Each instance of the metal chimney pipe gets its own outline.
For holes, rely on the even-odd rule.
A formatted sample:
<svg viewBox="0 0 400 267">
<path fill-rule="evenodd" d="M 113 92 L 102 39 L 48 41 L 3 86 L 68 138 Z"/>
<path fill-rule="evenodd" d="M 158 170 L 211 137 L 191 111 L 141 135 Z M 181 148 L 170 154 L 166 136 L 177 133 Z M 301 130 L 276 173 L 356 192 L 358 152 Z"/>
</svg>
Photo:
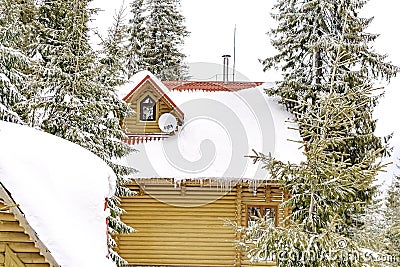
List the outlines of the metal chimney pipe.
<svg viewBox="0 0 400 267">
<path fill-rule="evenodd" d="M 232 56 L 228 55 L 224 55 L 222 56 L 223 58 L 223 81 L 224 83 L 228 83 L 229 79 L 229 58 Z"/>
</svg>

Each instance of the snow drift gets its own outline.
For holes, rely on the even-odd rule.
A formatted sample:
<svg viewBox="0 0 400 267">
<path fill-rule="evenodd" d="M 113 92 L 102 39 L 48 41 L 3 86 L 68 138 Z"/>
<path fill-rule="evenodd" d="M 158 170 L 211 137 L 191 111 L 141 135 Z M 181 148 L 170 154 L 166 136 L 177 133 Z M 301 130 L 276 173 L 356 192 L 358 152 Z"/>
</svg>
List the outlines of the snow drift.
<svg viewBox="0 0 400 267">
<path fill-rule="evenodd" d="M 113 194 L 115 187 L 115 175 L 105 162 L 90 152 L 79 146 L 57 137 L 25 126 L 0 121 L 0 181 L 9 192 L 22 211 L 31 226 L 59 264 L 64 267 L 89 266 L 116 266 L 108 258 L 106 218 L 109 212 L 105 208 L 105 199 Z"/>
</svg>

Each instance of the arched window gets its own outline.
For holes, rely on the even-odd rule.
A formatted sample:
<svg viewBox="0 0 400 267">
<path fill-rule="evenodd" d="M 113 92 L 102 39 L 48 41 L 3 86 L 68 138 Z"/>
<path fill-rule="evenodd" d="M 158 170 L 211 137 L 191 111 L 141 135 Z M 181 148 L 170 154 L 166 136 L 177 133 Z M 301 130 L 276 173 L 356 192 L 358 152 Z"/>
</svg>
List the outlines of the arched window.
<svg viewBox="0 0 400 267">
<path fill-rule="evenodd" d="M 145 99 L 140 102 L 140 120 L 143 121 L 155 121 L 156 119 L 156 102 L 149 96 L 148 95 Z"/>
</svg>

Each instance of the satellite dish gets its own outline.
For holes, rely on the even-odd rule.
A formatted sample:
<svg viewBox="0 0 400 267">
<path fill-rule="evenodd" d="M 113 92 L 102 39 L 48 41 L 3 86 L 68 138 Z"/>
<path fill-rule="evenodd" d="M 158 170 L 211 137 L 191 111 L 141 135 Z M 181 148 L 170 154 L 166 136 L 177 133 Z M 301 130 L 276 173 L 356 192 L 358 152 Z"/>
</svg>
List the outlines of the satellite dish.
<svg viewBox="0 0 400 267">
<path fill-rule="evenodd" d="M 159 118 L 158 123 L 159 127 L 163 132 L 168 133 L 174 132 L 177 126 L 177 121 L 175 116 L 170 113 L 163 113 Z"/>
</svg>

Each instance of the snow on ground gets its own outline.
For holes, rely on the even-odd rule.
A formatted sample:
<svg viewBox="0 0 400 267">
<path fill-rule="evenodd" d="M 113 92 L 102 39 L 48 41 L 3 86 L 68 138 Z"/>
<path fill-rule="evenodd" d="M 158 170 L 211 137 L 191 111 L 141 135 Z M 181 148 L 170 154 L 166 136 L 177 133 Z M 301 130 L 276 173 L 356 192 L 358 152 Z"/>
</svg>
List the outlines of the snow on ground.
<svg viewBox="0 0 400 267">
<path fill-rule="evenodd" d="M 13 198 L 25 215 L 27 220 L 59 264 L 64 267 L 91 266 L 108 267 L 115 266 L 108 258 L 106 218 L 108 212 L 104 210 L 105 198 L 113 195 L 115 184 L 115 174 L 101 159 L 79 146 L 52 135 L 44 133 L 28 127 L 0 121 L 0 181 L 11 194 Z"/>
<path fill-rule="evenodd" d="M 292 117 L 277 102 L 275 98 L 268 97 L 262 90 L 270 84 L 264 84 L 257 87 L 242 90 L 235 92 L 178 91 L 174 90 L 170 91 L 155 77 L 147 72 L 142 72 L 135 75 L 141 78 L 149 75 L 184 113 L 184 123 L 175 135 L 160 141 L 152 141 L 136 145 L 139 152 L 131 154 L 128 160 L 129 164 L 138 168 L 139 172 L 135 174 L 135 178 L 158 178 L 165 177 L 179 179 L 223 178 L 232 179 L 268 179 L 268 174 L 261 164 L 253 164 L 253 160 L 245 156 L 254 155 L 253 150 L 267 154 L 270 153 L 279 160 L 296 163 L 304 159 L 300 144 L 288 140 L 301 140 L 297 131 L 288 129 L 292 125 L 286 121 Z M 135 84 L 131 83 L 129 88 L 134 89 Z M 128 92 L 127 87 L 123 87 L 125 94 Z M 133 81 L 140 82 L 134 75 Z"/>
</svg>

